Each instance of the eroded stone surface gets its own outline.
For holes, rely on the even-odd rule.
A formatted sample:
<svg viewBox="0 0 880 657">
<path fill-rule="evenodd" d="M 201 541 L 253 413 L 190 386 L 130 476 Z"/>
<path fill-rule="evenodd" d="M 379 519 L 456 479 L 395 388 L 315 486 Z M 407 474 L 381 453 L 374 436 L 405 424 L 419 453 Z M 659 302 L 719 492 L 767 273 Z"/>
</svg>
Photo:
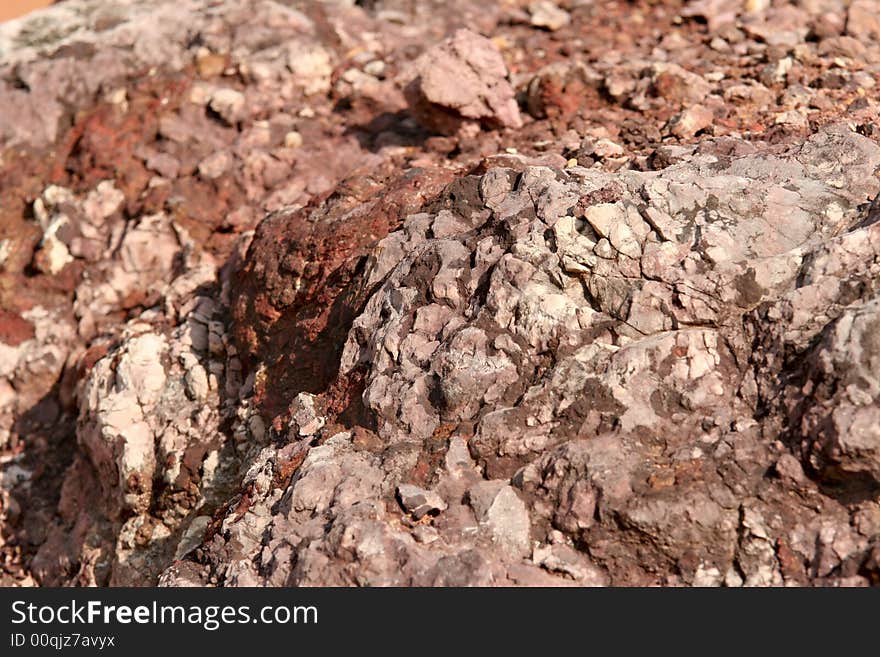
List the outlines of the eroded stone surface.
<svg viewBox="0 0 880 657">
<path fill-rule="evenodd" d="M 880 192 L 876 78 L 880 61 L 870 2 L 515 3 L 297 3 L 192 0 L 113 4 L 68 0 L 41 16 L 0 26 L 0 109 L 29 109 L 20 120 L 0 123 L 0 487 L 0 549 L 3 583 L 130 585 L 684 585 L 705 586 L 860 585 L 880 583 L 880 420 L 877 341 Z"/>
<path fill-rule="evenodd" d="M 877 487 L 872 354 L 875 291 L 853 281 L 868 280 L 876 234 L 870 203 L 880 191 L 880 146 L 837 124 L 799 144 L 784 148 L 761 147 L 731 158 L 728 143 L 709 143 L 675 165 L 654 173 L 499 168 L 457 180 L 436 200 L 379 243 L 358 283 L 368 293 L 341 355 L 340 376 L 359 372 L 376 435 L 364 428 L 337 434 L 319 448 L 293 443 L 273 457 L 277 471 L 286 449 L 307 452 L 293 479 L 229 523 L 255 523 L 271 536 L 248 549 L 273 555 L 267 574 L 231 580 L 240 583 L 435 584 L 438 565 L 454 558 L 458 583 L 562 582 L 633 584 L 758 585 L 870 582 L 862 568 L 877 535 L 852 525 L 853 509 L 875 508 Z M 241 560 L 240 540 L 231 526 L 203 550 L 218 568 L 233 544 Z M 797 405 L 767 397 L 781 381 L 799 381 Z M 821 384 L 839 395 L 820 405 L 810 400 Z M 412 519 L 388 511 L 388 500 L 396 496 Z M 279 499 L 295 513 L 273 514 L 268 509 Z M 861 495 L 856 508 L 846 495 Z"/>
</svg>

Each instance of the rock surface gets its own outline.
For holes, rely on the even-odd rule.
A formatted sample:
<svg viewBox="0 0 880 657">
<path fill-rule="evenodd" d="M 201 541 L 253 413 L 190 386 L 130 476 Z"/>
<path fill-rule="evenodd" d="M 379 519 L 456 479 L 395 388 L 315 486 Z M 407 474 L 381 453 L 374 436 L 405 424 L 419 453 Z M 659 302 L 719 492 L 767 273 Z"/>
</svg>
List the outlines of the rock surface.
<svg viewBox="0 0 880 657">
<path fill-rule="evenodd" d="M 870 1 L 806 3 L 674 2 L 351 3 L 187 0 L 113 3 L 68 0 L 37 15 L 0 25 L 0 440 L 0 583 L 22 585 L 298 586 L 303 585 L 485 586 L 860 586 L 880 584 L 880 119 L 877 108 L 880 54 Z"/>
<path fill-rule="evenodd" d="M 521 128 L 522 122 L 502 55 L 490 40 L 469 30 L 463 29 L 454 33 L 449 39 L 425 52 L 415 63 L 417 75 L 408 88 L 414 110 L 422 123 L 442 131 L 469 119 L 496 123 L 509 128 Z"/>
</svg>

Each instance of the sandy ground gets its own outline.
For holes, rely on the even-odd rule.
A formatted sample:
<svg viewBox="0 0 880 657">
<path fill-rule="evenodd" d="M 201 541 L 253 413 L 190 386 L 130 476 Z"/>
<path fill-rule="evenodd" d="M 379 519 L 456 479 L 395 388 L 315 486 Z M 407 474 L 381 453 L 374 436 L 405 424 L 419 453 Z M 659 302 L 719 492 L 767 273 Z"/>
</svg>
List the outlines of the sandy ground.
<svg viewBox="0 0 880 657">
<path fill-rule="evenodd" d="M 52 0 L 3 0 L 0 3 L 0 21 L 4 21 L 9 20 L 46 6 L 52 4 Z"/>
</svg>

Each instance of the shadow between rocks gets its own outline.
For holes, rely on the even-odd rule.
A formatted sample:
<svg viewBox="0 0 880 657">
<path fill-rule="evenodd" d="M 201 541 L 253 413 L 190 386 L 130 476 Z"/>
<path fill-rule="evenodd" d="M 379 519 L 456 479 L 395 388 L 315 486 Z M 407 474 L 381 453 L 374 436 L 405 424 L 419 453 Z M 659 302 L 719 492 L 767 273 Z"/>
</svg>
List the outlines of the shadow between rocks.
<svg viewBox="0 0 880 657">
<path fill-rule="evenodd" d="M 61 496 L 65 473 L 77 454 L 75 409 L 66 409 L 62 406 L 60 392 L 62 377 L 44 397 L 17 418 L 12 429 L 14 457 L 0 466 L 0 476 L 7 487 L 8 506 L 5 510 L 6 520 L 0 527 L 0 535 L 5 545 L 1 548 L 10 563 L 8 556 L 17 553 L 17 565 L 27 573 L 37 552 L 45 541 L 52 525 L 58 521 L 56 510 Z"/>
</svg>

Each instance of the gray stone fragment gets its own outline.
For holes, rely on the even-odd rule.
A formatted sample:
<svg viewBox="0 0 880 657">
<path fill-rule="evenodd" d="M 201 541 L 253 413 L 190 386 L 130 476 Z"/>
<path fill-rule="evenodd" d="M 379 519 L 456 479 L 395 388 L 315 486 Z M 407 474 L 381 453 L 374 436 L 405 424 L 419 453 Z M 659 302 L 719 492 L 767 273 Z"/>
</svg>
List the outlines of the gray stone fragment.
<svg viewBox="0 0 880 657">
<path fill-rule="evenodd" d="M 477 484 L 469 489 L 468 493 L 470 504 L 490 539 L 501 547 L 510 557 L 522 557 L 528 554 L 531 548 L 530 533 L 531 526 L 527 508 L 511 486 L 502 481 L 486 481 Z"/>
<path fill-rule="evenodd" d="M 430 49 L 416 61 L 415 66 L 418 76 L 411 86 L 409 92 L 410 98 L 423 121 L 439 128 L 453 126 L 441 116 L 451 110 L 463 119 L 491 121 L 506 127 L 520 127 L 522 122 L 512 87 L 507 79 L 507 69 L 500 52 L 490 40 L 467 29 L 460 29 L 443 43 Z M 432 113 L 431 106 L 438 106 L 442 111 Z"/>
</svg>

